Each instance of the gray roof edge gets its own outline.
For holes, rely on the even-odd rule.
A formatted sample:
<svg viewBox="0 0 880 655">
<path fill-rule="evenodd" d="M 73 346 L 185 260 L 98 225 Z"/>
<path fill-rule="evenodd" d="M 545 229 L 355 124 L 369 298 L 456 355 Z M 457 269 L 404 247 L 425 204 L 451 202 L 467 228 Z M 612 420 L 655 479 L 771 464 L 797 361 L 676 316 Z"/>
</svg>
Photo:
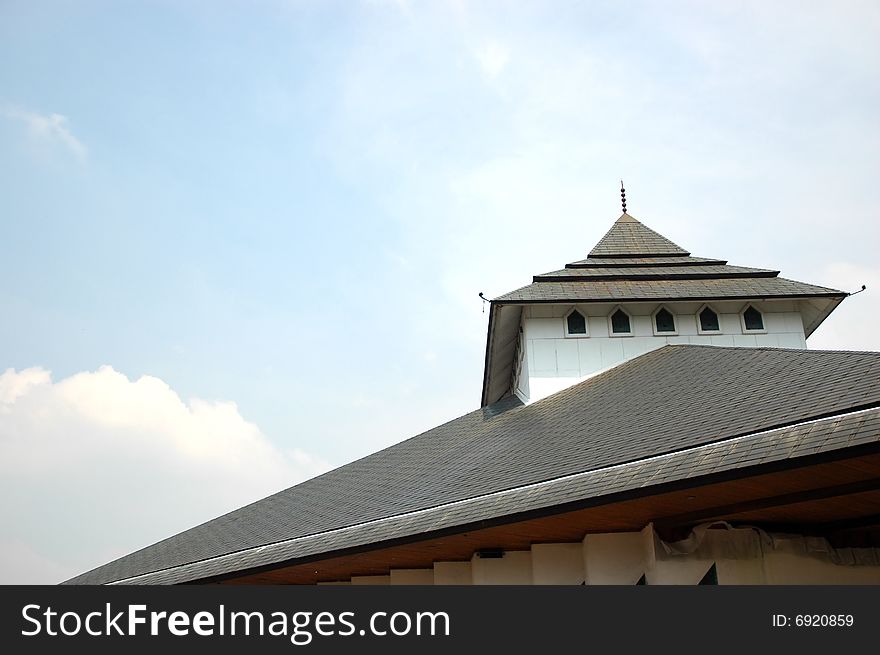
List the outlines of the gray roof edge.
<svg viewBox="0 0 880 655">
<path fill-rule="evenodd" d="M 796 293 L 772 295 L 768 294 L 755 294 L 718 297 L 718 295 L 666 297 L 659 298 L 637 297 L 599 298 L 585 298 L 567 297 L 556 299 L 504 299 L 500 297 L 496 300 L 499 304 L 512 305 L 553 304 L 578 303 L 580 304 L 599 303 L 609 304 L 635 302 L 645 302 L 656 303 L 683 301 L 717 301 L 748 300 L 758 301 L 765 300 L 824 298 L 838 298 L 842 301 L 848 294 L 844 292 L 823 293 Z"/>
<path fill-rule="evenodd" d="M 494 323 L 495 307 L 495 302 L 491 300 L 487 329 L 486 347 L 484 361 L 484 370 L 481 399 L 481 407 L 488 405 L 487 399 L 490 381 L 490 365 L 492 352 Z"/>
<path fill-rule="evenodd" d="M 146 550 L 168 541 L 183 533 L 189 532 L 247 508 L 264 502 L 268 499 L 282 494 L 290 489 L 315 479 L 323 477 L 356 463 L 394 448 L 404 443 L 418 438 L 427 433 L 464 418 L 477 412 L 482 412 L 485 418 L 492 418 L 500 415 L 510 410 L 525 406 L 518 397 L 512 398 L 507 396 L 486 405 L 451 418 L 417 434 L 409 436 L 381 449 L 337 466 L 308 480 L 305 480 L 286 488 L 204 521 L 180 533 L 174 534 L 131 552 L 133 554 Z M 118 560 L 111 561 L 78 574 L 59 584 L 76 584 L 75 580 L 109 565 Z M 155 572 L 149 572 L 140 575 L 149 575 Z"/>
<path fill-rule="evenodd" d="M 808 286 L 823 290 L 825 294 L 816 294 L 819 295 L 837 296 L 844 297 L 850 295 L 849 293 L 840 290 L 804 282 L 787 278 L 778 278 L 778 279 L 785 281 Z"/>
<path fill-rule="evenodd" d="M 515 302 L 509 303 L 500 302 L 496 300 L 491 300 L 490 313 L 490 320 L 488 329 L 483 381 L 481 397 L 481 407 L 489 406 L 504 399 L 506 391 L 510 391 L 509 387 L 499 393 L 493 391 L 493 383 L 499 368 L 503 370 L 505 364 L 499 365 L 498 342 L 497 334 L 499 322 L 508 318 L 505 314 L 503 318 L 499 310 L 503 307 L 515 307 L 523 305 Z M 504 361 L 509 364 L 509 359 Z M 519 320 L 521 321 L 521 314 Z"/>
<path fill-rule="evenodd" d="M 560 271 L 554 271 L 533 276 L 533 283 L 546 282 L 591 282 L 641 280 L 703 280 L 732 279 L 762 279 L 778 277 L 779 272 L 767 269 L 753 269 L 746 271 L 719 272 L 709 273 L 689 273 L 677 275 L 670 272 L 634 273 L 603 273 L 598 275 L 576 274 L 560 275 Z M 577 269 L 561 269 L 565 270 L 579 270 Z M 612 271 L 614 269 L 602 269 Z"/>
<path fill-rule="evenodd" d="M 839 297 L 832 297 L 828 299 L 828 302 L 824 310 L 808 325 L 804 325 L 805 338 L 809 338 L 815 331 L 846 298 L 852 294 L 846 293 Z"/>
<path fill-rule="evenodd" d="M 614 259 L 637 258 L 649 258 L 653 257 L 657 258 L 666 257 L 687 257 L 693 254 L 683 249 L 667 252 L 635 252 L 625 253 L 621 252 L 604 254 L 595 252 L 595 249 L 588 254 L 588 258 L 599 259 Z"/>
<path fill-rule="evenodd" d="M 709 258 L 695 257 L 691 254 L 685 255 L 676 254 L 665 258 L 657 257 L 652 258 L 658 260 L 666 259 L 666 261 L 642 261 L 635 265 L 644 267 L 704 266 L 723 265 L 729 264 L 728 260 Z M 635 257 L 613 257 L 589 258 L 566 263 L 565 268 L 613 268 L 633 266 L 632 262 L 608 263 L 616 260 L 629 260 L 644 259 L 651 260 L 651 256 Z M 669 261 L 671 259 L 679 261 Z"/>
<path fill-rule="evenodd" d="M 625 469 L 711 451 L 715 449 L 769 436 L 777 437 L 781 433 L 819 424 L 870 414 L 880 415 L 880 407 L 875 406 L 848 411 L 829 416 L 814 418 L 785 426 L 757 431 L 677 451 L 660 454 L 633 461 L 567 475 L 418 510 L 398 514 L 344 527 L 262 545 L 180 565 L 108 582 L 109 585 L 132 584 L 172 584 L 195 581 L 209 576 L 201 576 L 196 569 L 210 562 L 214 563 L 241 558 L 245 554 L 256 554 L 296 543 L 358 530 L 370 526 L 397 521 L 421 515 L 448 511 L 453 508 L 479 503 L 489 499 L 525 493 L 595 476 L 615 474 L 616 478 Z M 796 446 L 785 455 L 773 458 L 768 461 L 781 461 L 787 459 L 795 459 L 817 453 L 813 451 L 795 454 Z M 834 448 L 825 448 L 824 453 L 848 448 L 848 439 L 844 444 Z M 169 582 L 160 579 L 178 571 L 178 578 Z M 733 470 L 746 467 L 731 466 L 730 462 L 726 470 Z M 289 560 L 285 559 L 263 565 L 277 564 Z M 766 459 L 749 465 L 768 463 Z M 873 441 L 880 441 L 880 433 Z M 656 485 L 646 484 L 643 488 Z"/>
</svg>

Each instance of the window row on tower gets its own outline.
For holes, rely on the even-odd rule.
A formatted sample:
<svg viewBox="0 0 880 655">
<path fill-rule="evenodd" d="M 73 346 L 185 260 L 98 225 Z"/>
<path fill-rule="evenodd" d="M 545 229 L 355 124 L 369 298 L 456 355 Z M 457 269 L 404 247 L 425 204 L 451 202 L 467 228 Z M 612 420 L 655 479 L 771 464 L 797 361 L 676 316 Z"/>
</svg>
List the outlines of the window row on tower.
<svg viewBox="0 0 880 655">
<path fill-rule="evenodd" d="M 656 336 L 673 335 L 678 334 L 678 316 L 662 305 L 651 316 L 653 332 Z M 632 316 L 618 306 L 607 316 L 610 336 L 633 336 Z M 699 334 L 722 334 L 719 314 L 708 305 L 704 305 L 695 316 Z M 747 305 L 739 314 L 742 333 L 761 333 L 765 332 L 763 314 L 752 305 Z M 565 317 L 565 335 L 571 337 L 587 337 L 589 333 L 586 315 L 573 308 Z"/>
</svg>

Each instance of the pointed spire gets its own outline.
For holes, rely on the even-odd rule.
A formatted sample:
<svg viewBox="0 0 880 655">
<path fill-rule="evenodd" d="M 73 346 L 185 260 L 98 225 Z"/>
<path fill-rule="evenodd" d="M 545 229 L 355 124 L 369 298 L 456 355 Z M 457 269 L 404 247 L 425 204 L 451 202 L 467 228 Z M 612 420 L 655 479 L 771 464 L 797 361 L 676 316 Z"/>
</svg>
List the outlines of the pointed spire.
<svg viewBox="0 0 880 655">
<path fill-rule="evenodd" d="M 623 215 L 627 213 L 626 202 L 625 190 L 623 180 L 621 180 L 621 199 Z"/>
</svg>

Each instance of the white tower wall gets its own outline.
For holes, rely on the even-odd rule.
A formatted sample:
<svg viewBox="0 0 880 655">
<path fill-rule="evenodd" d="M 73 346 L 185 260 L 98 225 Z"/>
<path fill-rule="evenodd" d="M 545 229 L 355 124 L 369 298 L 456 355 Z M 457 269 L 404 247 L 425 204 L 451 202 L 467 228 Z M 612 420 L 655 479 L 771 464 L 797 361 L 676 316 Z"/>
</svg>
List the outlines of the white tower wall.
<svg viewBox="0 0 880 655">
<path fill-rule="evenodd" d="M 635 303 L 612 304 L 596 303 L 554 305 L 530 305 L 523 308 L 522 328 L 517 363 L 516 394 L 525 402 L 532 402 L 557 392 L 613 366 L 668 344 L 696 344 L 735 347 L 807 348 L 799 302 L 791 300 L 747 301 Z M 653 315 L 662 306 L 675 315 L 676 333 L 668 335 L 655 334 Z M 612 335 L 608 316 L 619 307 L 629 315 L 632 330 L 630 335 Z M 566 335 L 565 318 L 573 308 L 587 317 L 588 335 Z M 698 314 L 707 304 L 719 315 L 720 330 L 713 334 L 700 331 Z M 746 331 L 740 314 L 749 304 L 762 312 L 764 331 Z"/>
</svg>

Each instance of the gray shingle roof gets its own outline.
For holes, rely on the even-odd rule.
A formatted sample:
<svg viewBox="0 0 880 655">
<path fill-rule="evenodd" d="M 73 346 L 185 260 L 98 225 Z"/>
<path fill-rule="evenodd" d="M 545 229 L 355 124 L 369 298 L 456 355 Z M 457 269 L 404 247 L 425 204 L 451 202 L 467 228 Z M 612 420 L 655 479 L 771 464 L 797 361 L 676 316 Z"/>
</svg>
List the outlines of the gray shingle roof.
<svg viewBox="0 0 880 655">
<path fill-rule="evenodd" d="M 567 302 L 652 301 L 682 299 L 694 300 L 783 298 L 790 297 L 844 297 L 844 293 L 833 289 L 812 285 L 777 277 L 693 279 L 633 279 L 562 282 L 558 281 L 540 281 L 495 298 L 493 302 L 508 303 Z"/>
<path fill-rule="evenodd" d="M 566 268 L 593 268 L 622 266 L 626 267 L 635 266 L 677 266 L 684 265 L 688 266 L 703 265 L 723 265 L 727 263 L 725 260 L 688 256 L 661 257 L 653 256 L 652 257 L 590 258 L 573 262 L 566 265 Z"/>
<path fill-rule="evenodd" d="M 624 212 L 588 255 L 591 257 L 611 257 L 649 255 L 658 256 L 681 255 L 688 255 L 688 252 L 665 237 L 655 232 Z"/>
<path fill-rule="evenodd" d="M 564 269 L 534 276 L 532 284 L 494 298 L 500 303 L 644 301 L 687 299 L 695 300 L 812 297 L 842 298 L 847 294 L 834 289 L 778 278 L 778 271 L 727 265 L 726 261 L 694 257 L 678 246 L 624 213 L 591 252 L 588 259 L 568 264 Z"/>
<path fill-rule="evenodd" d="M 478 521 L 488 521 L 584 500 L 599 499 L 619 493 L 743 468 L 763 465 L 851 447 L 880 442 L 880 408 L 864 411 L 699 446 L 661 456 L 589 471 L 435 507 L 419 512 L 393 516 L 324 533 L 285 540 L 262 548 L 237 552 L 125 580 L 127 584 L 172 584 L 222 575 L 231 571 L 238 571 L 409 536 L 416 536 L 468 525 Z"/>
<path fill-rule="evenodd" d="M 70 583 L 105 583 L 217 558 L 234 567 L 238 551 L 296 539 L 308 539 L 314 548 L 332 549 L 335 542 L 326 536 L 317 541 L 313 535 L 587 471 L 591 471 L 853 409 L 880 405 L 880 354 L 691 346 L 668 346 L 632 360 L 573 387 L 525 407 L 513 397 L 471 413 L 391 447 L 208 522 L 72 579 Z"/>
<path fill-rule="evenodd" d="M 630 266 L 567 268 L 534 276 L 534 282 L 553 281 L 572 281 L 576 279 L 594 280 L 599 278 L 608 279 L 658 279 L 687 278 L 692 279 L 734 277 L 746 278 L 751 277 L 775 277 L 780 272 L 771 270 L 725 265 L 696 265 L 692 266 Z"/>
</svg>

